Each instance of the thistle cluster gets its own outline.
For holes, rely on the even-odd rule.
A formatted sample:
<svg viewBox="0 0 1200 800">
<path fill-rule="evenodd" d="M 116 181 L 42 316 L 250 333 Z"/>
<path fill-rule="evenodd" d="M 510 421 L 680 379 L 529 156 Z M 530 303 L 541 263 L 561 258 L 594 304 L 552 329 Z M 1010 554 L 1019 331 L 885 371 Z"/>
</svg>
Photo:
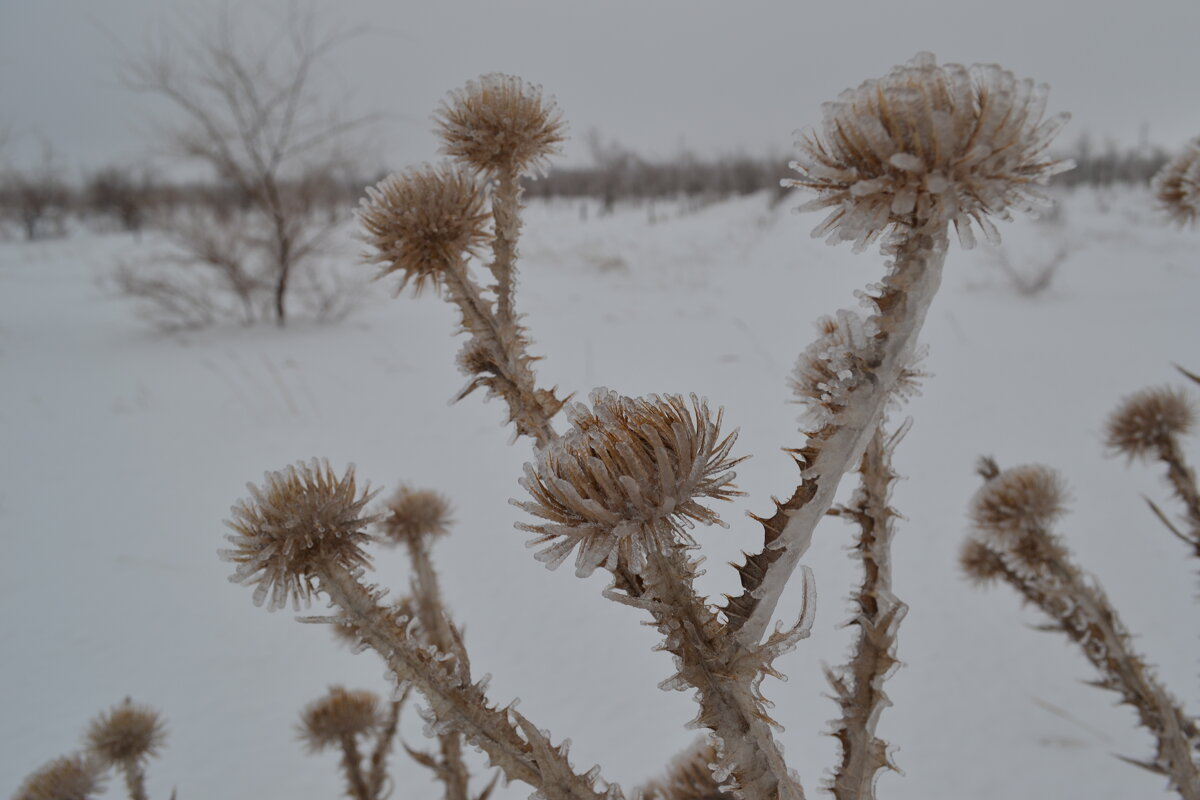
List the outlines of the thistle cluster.
<svg viewBox="0 0 1200 800">
<path fill-rule="evenodd" d="M 449 500 L 438 492 L 401 486 L 388 500 L 378 522 L 377 526 L 383 537 L 397 544 L 443 536 L 449 531 L 451 508 Z"/>
<path fill-rule="evenodd" d="M 18 789 L 12 800 L 91 800 L 104 790 L 104 768 L 95 760 L 83 755 L 72 755 L 55 759 L 28 776 Z"/>
<path fill-rule="evenodd" d="M 149 707 L 133 703 L 130 699 L 126 699 L 123 703 L 104 713 L 92 721 L 85 735 L 87 750 L 102 764 L 109 766 L 136 765 L 157 755 L 165 742 L 166 735 L 164 724 L 159 714 Z"/>
<path fill-rule="evenodd" d="M 964 247 L 974 246 L 973 224 L 991 241 L 999 235 L 989 216 L 1010 219 L 1010 208 L 1032 210 L 1046 200 L 1036 188 L 1073 164 L 1047 157 L 1048 145 L 1069 117 L 1062 114 L 1043 120 L 1048 87 L 1018 78 L 995 65 L 938 65 L 931 54 L 922 53 L 882 77 L 843 92 L 836 101 L 824 104 L 822 131 L 805 133 L 796 142 L 801 154 L 790 166 L 800 174 L 783 185 L 805 187 L 818 194 L 800 210 L 832 209 L 812 235 L 828 237 L 829 242 L 851 241 L 858 251 L 884 233 L 902 234 L 928 227 L 939 228 L 953 222 Z"/>
</svg>

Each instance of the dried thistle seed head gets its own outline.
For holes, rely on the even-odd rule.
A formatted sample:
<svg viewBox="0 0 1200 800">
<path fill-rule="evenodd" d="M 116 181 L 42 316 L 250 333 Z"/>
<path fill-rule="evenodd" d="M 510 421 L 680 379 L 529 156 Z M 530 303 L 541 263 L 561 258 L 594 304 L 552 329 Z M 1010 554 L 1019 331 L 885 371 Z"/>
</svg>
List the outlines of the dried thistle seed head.
<svg viewBox="0 0 1200 800">
<path fill-rule="evenodd" d="M 966 576 L 975 584 L 985 586 L 993 583 L 1005 574 L 1006 568 L 1002 557 L 981 540 L 974 538 L 969 538 L 964 544 L 959 555 L 959 563 Z"/>
<path fill-rule="evenodd" d="M 1064 481 L 1056 471 L 1041 465 L 1027 465 L 1004 470 L 983 485 L 973 499 L 970 512 L 971 520 L 979 530 L 1010 540 L 1025 534 L 1046 532 L 1057 518 L 1065 512 L 1066 490 Z"/>
<path fill-rule="evenodd" d="M 302 712 L 299 733 L 301 738 L 312 752 L 318 752 L 328 747 L 341 744 L 343 740 L 372 732 L 380 725 L 381 715 L 379 699 L 373 692 L 362 690 L 347 690 L 339 686 L 332 686 L 326 696 L 310 703 Z"/>
<path fill-rule="evenodd" d="M 1200 216 L 1200 137 L 1188 144 L 1180 154 L 1163 166 L 1153 179 L 1152 187 L 1159 204 L 1173 222 L 1183 225 L 1195 225 Z"/>
<path fill-rule="evenodd" d="M 1181 389 L 1165 386 L 1143 390 L 1125 398 L 1106 423 L 1106 446 L 1131 458 L 1153 456 L 1170 443 L 1174 437 L 1190 433 L 1196 424 L 1194 407 L 1187 393 Z"/>
<path fill-rule="evenodd" d="M 134 764 L 156 756 L 165 742 L 165 727 L 160 715 L 149 707 L 137 704 L 127 698 L 123 703 L 103 713 L 91 722 L 85 735 L 85 743 L 87 750 L 105 765 Z"/>
<path fill-rule="evenodd" d="M 251 498 L 239 501 L 231 510 L 233 518 L 225 522 L 235 533 L 226 537 L 235 547 L 221 552 L 222 558 L 237 565 L 232 582 L 255 585 L 254 603 L 261 606 L 267 600 L 269 610 L 284 608 L 290 599 L 294 608 L 309 603 L 316 590 L 314 582 L 322 566 L 335 566 L 353 571 L 369 566 L 370 558 L 361 548 L 373 538 L 363 531 L 375 518 L 363 514 L 364 507 L 374 496 L 375 492 L 357 492 L 352 465 L 340 479 L 327 461 L 314 460 L 308 464 L 298 463 L 277 472 L 267 473 L 262 488 L 247 483 Z"/>
<path fill-rule="evenodd" d="M 717 514 L 697 501 L 703 498 L 727 500 L 736 495 L 732 467 L 744 459 L 729 457 L 737 432 L 720 437 L 721 411 L 713 418 L 706 403 L 692 394 L 690 407 L 680 395 L 628 398 L 606 389 L 596 389 L 591 394 L 592 409 L 578 403 L 567 406 L 572 429 L 537 452 L 537 461 L 526 465 L 521 485 L 533 498 L 527 502 L 510 501 L 545 522 L 537 524 L 519 523 L 517 527 L 538 535 L 528 546 L 547 545 L 535 556 L 554 569 L 577 548 L 576 573 L 584 577 L 600 566 L 614 570 L 619 564 L 636 572 L 645 567 L 645 552 L 692 541 L 686 532 L 697 522 L 724 525 Z"/>
<path fill-rule="evenodd" d="M 15 794 L 12 800 L 89 800 L 103 791 L 103 766 L 94 760 L 82 755 L 73 755 L 55 759 L 27 777 Z"/>
<path fill-rule="evenodd" d="M 804 133 L 798 141 L 799 158 L 790 165 L 800 176 L 783 184 L 813 189 L 818 196 L 799 210 L 833 209 L 813 235 L 828 237 L 829 242 L 852 241 L 858 251 L 885 232 L 899 233 L 953 222 L 964 247 L 974 246 L 973 223 L 992 241 L 999 237 L 990 215 L 1009 220 L 1011 208 L 1030 210 L 1046 202 L 1036 187 L 1045 184 L 1052 175 L 1070 168 L 1072 162 L 1048 158 L 1045 151 L 1068 118 L 1064 113 L 1043 121 L 1047 87 L 1021 79 L 995 65 L 937 65 L 932 54 L 922 53 L 882 77 L 843 92 L 836 101 L 824 104 L 823 131 Z"/>
<path fill-rule="evenodd" d="M 371 262 L 382 265 L 377 277 L 400 273 L 399 291 L 411 284 L 418 294 L 428 283 L 439 289 L 446 271 L 488 241 L 487 223 L 489 218 L 481 193 L 473 178 L 463 171 L 446 164 L 434 167 L 427 164 L 388 177 L 375 186 L 367 189 L 367 197 L 360 202 L 358 219 L 365 232 L 365 239 L 375 250 L 367 256 Z"/>
<path fill-rule="evenodd" d="M 718 762 L 718 756 L 713 744 L 702 740 L 691 752 L 686 752 L 672 762 L 664 778 L 648 782 L 642 789 L 643 800 L 729 800 L 730 795 L 723 793 L 709 766 Z"/>
<path fill-rule="evenodd" d="M 449 531 L 451 507 L 447 498 L 433 490 L 418 490 L 402 485 L 387 502 L 386 507 L 378 526 L 387 539 L 399 544 L 413 540 L 444 535 Z"/>
<path fill-rule="evenodd" d="M 566 127 L 560 112 L 552 98 L 543 98 L 541 87 L 527 83 L 517 76 L 494 73 L 469 82 L 465 88 L 453 91 L 434 117 L 445 154 L 463 161 L 480 171 L 493 174 L 506 172 L 544 174 L 549 156 L 559 152 L 559 146 L 565 139 Z"/>
</svg>

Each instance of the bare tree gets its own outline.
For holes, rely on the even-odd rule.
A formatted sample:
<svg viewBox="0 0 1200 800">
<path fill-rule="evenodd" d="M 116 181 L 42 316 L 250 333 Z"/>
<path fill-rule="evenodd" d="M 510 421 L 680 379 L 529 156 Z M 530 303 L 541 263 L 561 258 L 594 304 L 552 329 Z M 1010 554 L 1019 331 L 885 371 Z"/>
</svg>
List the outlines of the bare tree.
<svg viewBox="0 0 1200 800">
<path fill-rule="evenodd" d="M 345 136 L 362 130 L 367 118 L 346 118 L 320 96 L 320 73 L 334 47 L 347 39 L 346 31 L 322 32 L 313 13 L 293 10 L 270 27 L 276 32 L 265 41 L 249 41 L 246 20 L 225 10 L 213 24 L 182 26 L 123 64 L 122 78 L 126 86 L 158 97 L 174 108 L 175 121 L 158 128 L 157 136 L 169 155 L 208 166 L 224 189 L 234 208 L 185 209 L 162 221 L 191 265 L 209 273 L 210 286 L 220 286 L 237 296 L 241 309 L 264 306 L 279 325 L 286 323 L 289 294 L 316 291 L 320 308 L 331 307 L 342 286 L 317 277 L 314 264 L 347 214 L 330 213 L 330 188 L 345 183 L 352 164 Z M 172 290 L 192 291 L 197 283 L 159 273 L 140 282 L 127 270 L 121 288 L 154 300 L 153 286 L 171 285 Z M 231 213 L 247 217 L 252 224 L 229 226 L 227 230 L 201 232 L 199 228 L 225 227 Z M 213 261 L 211 242 L 236 235 L 240 242 L 228 242 Z M 229 265 L 228 256 L 236 251 L 240 263 Z M 270 293 L 269 304 L 257 302 L 261 293 Z"/>
</svg>

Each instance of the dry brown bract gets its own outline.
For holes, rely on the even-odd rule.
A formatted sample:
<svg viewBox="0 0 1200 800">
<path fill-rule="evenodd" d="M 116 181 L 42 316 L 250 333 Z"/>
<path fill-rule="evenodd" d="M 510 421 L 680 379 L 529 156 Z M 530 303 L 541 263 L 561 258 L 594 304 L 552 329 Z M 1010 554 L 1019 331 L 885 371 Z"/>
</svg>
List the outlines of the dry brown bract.
<svg viewBox="0 0 1200 800">
<path fill-rule="evenodd" d="M 710 742 L 704 741 L 696 746 L 694 750 L 684 753 L 673 762 L 664 778 L 652 781 L 645 785 L 642 790 L 643 800 L 729 800 L 730 796 L 722 791 L 719 785 L 714 779 L 709 765 L 718 762 L 716 750 Z"/>
<path fill-rule="evenodd" d="M 1106 445 L 1113 450 L 1124 454 L 1131 458 L 1156 456 L 1175 436 L 1188 434 L 1195 425 L 1195 413 L 1187 394 L 1183 390 L 1171 387 L 1159 387 L 1140 391 L 1126 398 L 1108 420 L 1106 427 Z"/>
<path fill-rule="evenodd" d="M 367 257 L 382 266 L 377 278 L 396 272 L 401 274 L 400 291 L 411 283 L 418 294 L 429 282 L 439 289 L 444 273 L 488 241 L 487 223 L 490 217 L 475 180 L 463 171 L 447 164 L 437 166 L 426 165 L 390 176 L 367 190 L 367 197 L 360 202 L 358 218 L 366 233 L 365 239 L 376 251 Z"/>
<path fill-rule="evenodd" d="M 1181 225 L 1194 225 L 1200 217 L 1200 138 L 1189 143 L 1182 153 L 1167 163 L 1155 176 L 1152 183 L 1153 190 L 1162 207 L 1173 221 Z"/>
<path fill-rule="evenodd" d="M 800 210 L 834 209 L 812 235 L 828 237 L 830 242 L 853 241 L 859 250 L 887 230 L 896 232 L 953 222 L 964 247 L 973 246 L 972 222 L 991 240 L 999 237 L 989 215 L 1010 219 L 1009 208 L 1031 209 L 1045 201 L 1036 188 L 1054 174 L 1072 167 L 1071 162 L 1047 158 L 1046 148 L 1068 118 L 1064 113 L 1043 121 L 1047 87 L 1020 79 L 996 65 L 937 65 L 933 55 L 923 52 L 878 80 L 869 80 L 824 105 L 823 131 L 806 133 L 796 142 L 801 156 L 791 165 L 801 176 L 784 184 L 814 189 L 819 195 Z"/>
<path fill-rule="evenodd" d="M 536 463 L 526 465 L 521 485 L 534 497 L 532 501 L 512 503 L 547 522 L 536 525 L 520 523 L 518 528 L 538 534 L 531 547 L 549 543 L 536 557 L 554 569 L 578 546 L 575 571 L 583 577 L 599 566 L 614 570 L 619 565 L 640 572 L 650 549 L 662 550 L 674 543 L 692 543 L 685 530 L 697 523 L 724 525 L 716 513 L 697 502 L 697 498 L 727 500 L 736 495 L 731 468 L 743 459 L 729 457 L 737 432 L 720 439 L 721 411 L 713 418 L 706 403 L 691 395 L 691 409 L 680 395 L 626 398 L 603 388 L 591 392 L 592 410 L 579 403 L 567 407 L 572 429 L 539 451 Z"/>
<path fill-rule="evenodd" d="M 103 791 L 102 769 L 96 762 L 80 755 L 57 758 L 27 777 L 14 796 L 12 800 L 88 800 Z"/>
<path fill-rule="evenodd" d="M 566 126 L 554 101 L 543 98 L 541 88 L 512 75 L 493 73 L 469 82 L 465 88 L 453 91 L 434 117 L 444 143 L 443 153 L 461 159 L 483 172 L 495 174 L 544 173 L 549 156 L 558 152 L 558 147 L 565 139 Z"/>
<path fill-rule="evenodd" d="M 1047 530 L 1065 511 L 1066 490 L 1065 483 L 1059 474 L 1051 468 L 1040 465 L 1027 465 L 1004 470 L 986 482 L 973 499 L 970 512 L 971 520 L 979 530 L 1005 537 Z"/>
<path fill-rule="evenodd" d="M 151 708 L 136 704 L 127 698 L 123 703 L 103 713 L 91 722 L 85 736 L 86 748 L 102 763 L 109 765 L 135 764 L 156 755 L 165 742 L 165 729 L 161 716 Z"/>
<path fill-rule="evenodd" d="M 419 490 L 401 486 L 387 502 L 385 511 L 379 525 L 379 530 L 392 540 L 400 544 L 410 540 L 444 535 L 448 532 L 451 508 L 448 499 L 433 490 Z"/>
<path fill-rule="evenodd" d="M 302 600 L 307 604 L 316 590 L 313 581 L 317 567 L 324 564 L 336 565 L 352 572 L 368 566 L 371 560 L 361 547 L 373 538 L 363 531 L 375 518 L 363 514 L 363 508 L 374 496 L 374 492 L 357 493 L 352 466 L 339 479 L 327 461 L 314 460 L 308 464 L 300 463 L 266 475 L 263 487 L 246 484 L 252 498 L 238 502 L 232 509 L 233 519 L 225 522 L 235 533 L 226 537 L 235 547 L 221 552 L 222 558 L 237 564 L 232 582 L 255 585 L 254 603 L 261 606 L 267 599 L 270 611 L 287 606 L 289 599 L 297 610 Z"/>
<path fill-rule="evenodd" d="M 334 685 L 326 696 L 309 704 L 301 713 L 300 736 L 313 752 L 318 752 L 328 747 L 340 745 L 346 739 L 371 732 L 381 723 L 382 716 L 378 697 L 372 692 L 363 690 L 351 691 Z"/>
</svg>

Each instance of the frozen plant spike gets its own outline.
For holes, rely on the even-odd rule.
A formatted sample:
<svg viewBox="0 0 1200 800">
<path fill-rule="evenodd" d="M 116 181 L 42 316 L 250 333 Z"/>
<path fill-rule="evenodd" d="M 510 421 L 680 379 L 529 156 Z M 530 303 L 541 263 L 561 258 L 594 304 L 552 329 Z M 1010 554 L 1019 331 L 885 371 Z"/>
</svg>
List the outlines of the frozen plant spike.
<svg viewBox="0 0 1200 800">
<path fill-rule="evenodd" d="M 981 220 L 988 215 L 1006 218 L 1010 209 L 1033 210 L 1046 200 L 1038 189 L 1054 174 L 1071 168 L 1071 162 L 1051 159 L 1047 154 L 1048 145 L 1069 116 L 1063 114 L 1043 119 L 1047 87 L 1020 79 L 995 65 L 938 65 L 932 55 L 923 52 L 879 79 L 866 81 L 823 106 L 824 120 L 820 130 L 804 132 L 796 142 L 801 154 L 790 166 L 800 175 L 783 185 L 810 188 L 819 194 L 805 208 L 829 208 L 831 213 L 814 234 L 828 237 L 830 242 L 850 241 L 859 249 L 886 232 L 902 232 L 952 222 L 964 247 L 973 246 L 972 224 L 979 224 L 990 238 L 995 230 Z"/>
</svg>

